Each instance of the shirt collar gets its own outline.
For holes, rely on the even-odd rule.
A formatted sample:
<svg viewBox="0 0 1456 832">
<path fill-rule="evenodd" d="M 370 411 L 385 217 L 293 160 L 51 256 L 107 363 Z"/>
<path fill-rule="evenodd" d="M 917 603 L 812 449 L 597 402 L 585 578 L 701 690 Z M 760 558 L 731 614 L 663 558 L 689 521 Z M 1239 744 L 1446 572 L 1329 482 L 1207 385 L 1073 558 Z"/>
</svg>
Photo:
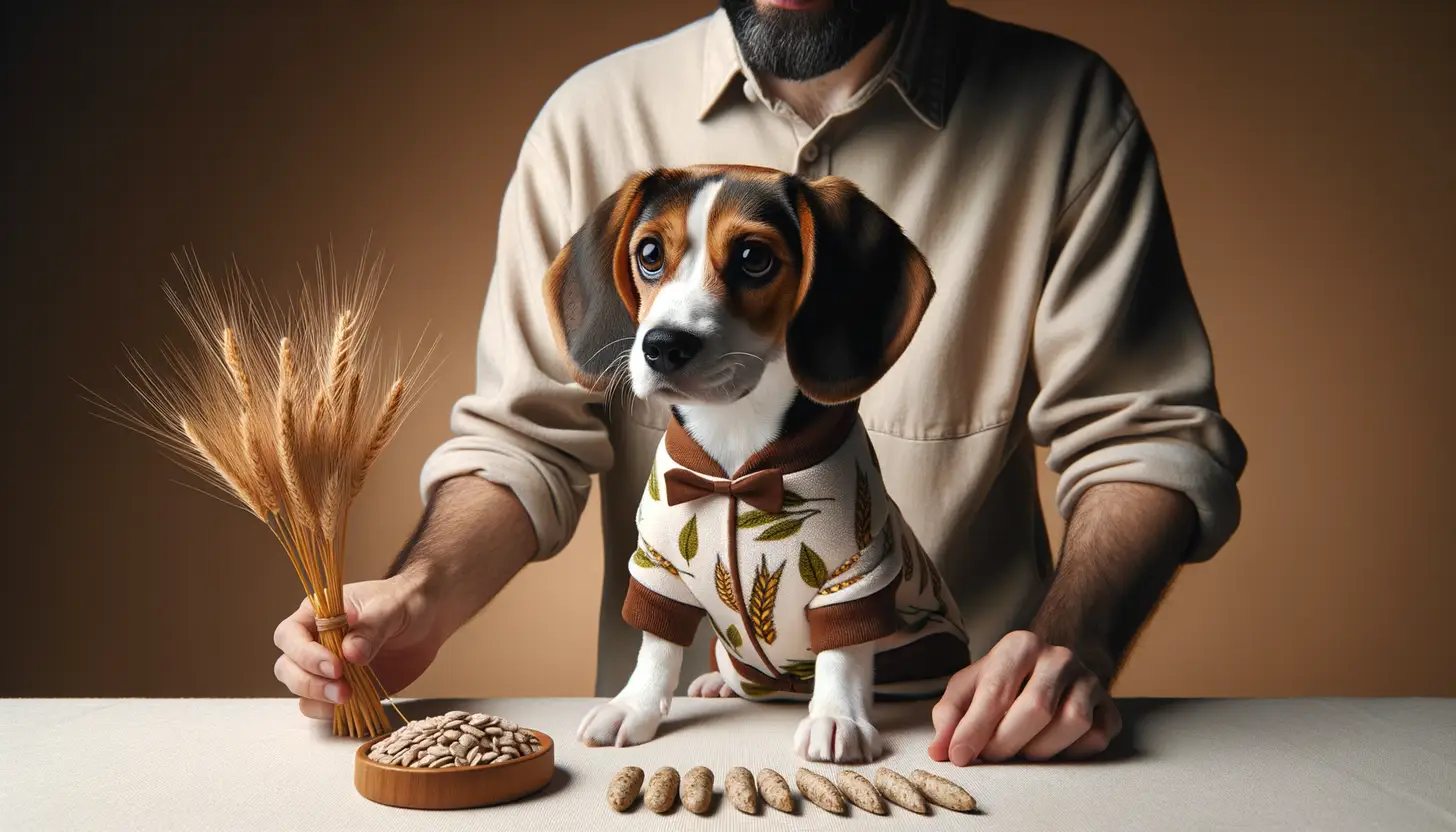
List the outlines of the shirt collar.
<svg viewBox="0 0 1456 832">
<path fill-rule="evenodd" d="M 781 435 L 752 456 L 736 472 L 727 473 L 688 432 L 675 408 L 668 424 L 664 441 L 669 458 L 677 465 L 703 475 L 723 479 L 736 479 L 761 470 L 776 470 L 781 474 L 789 474 L 808 469 L 826 460 L 843 445 L 858 422 L 858 401 L 832 406 L 818 405 L 800 394 L 785 415 Z"/>
<path fill-rule="evenodd" d="M 953 91 L 949 86 L 950 37 L 949 7 L 944 0 L 911 0 L 901 32 L 882 79 L 895 88 L 918 117 L 937 130 L 944 127 Z M 735 83 L 750 79 L 751 73 L 744 64 L 727 13 L 720 8 L 709 21 L 704 51 L 703 82 L 699 119 L 705 119 L 725 98 Z"/>
</svg>

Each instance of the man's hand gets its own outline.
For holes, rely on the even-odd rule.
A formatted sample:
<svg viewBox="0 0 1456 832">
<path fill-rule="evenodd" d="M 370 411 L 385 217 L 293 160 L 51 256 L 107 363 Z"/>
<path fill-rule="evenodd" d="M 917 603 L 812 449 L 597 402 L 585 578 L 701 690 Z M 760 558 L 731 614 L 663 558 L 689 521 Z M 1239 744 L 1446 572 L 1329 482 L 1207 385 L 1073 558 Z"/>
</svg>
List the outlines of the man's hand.
<svg viewBox="0 0 1456 832">
<path fill-rule="evenodd" d="M 443 641 L 418 582 L 402 576 L 347 585 L 343 589 L 349 629 L 342 646 L 345 660 L 356 665 L 370 665 L 388 692 L 397 692 L 418 678 L 434 659 Z M 280 623 L 274 633 L 274 642 L 282 653 L 274 665 L 275 676 L 300 698 L 300 710 L 308 717 L 331 720 L 334 705 L 345 702 L 351 694 L 338 658 L 317 641 L 314 609 L 306 598 L 295 613 Z"/>
<path fill-rule="evenodd" d="M 996 762 L 1018 757 L 1040 761 L 1055 757 L 1082 758 L 1102 752 L 1122 728 L 1121 717 L 1101 681 L 1067 648 L 1048 644 L 1032 632 L 1021 630 L 1008 633 L 986 655 L 951 678 L 944 696 L 931 712 L 936 734 L 927 752 L 933 760 L 964 766 L 977 759 Z"/>
<path fill-rule="evenodd" d="M 536 550 L 536 536 L 523 506 L 510 490 L 468 474 L 444 482 L 432 497 L 412 539 L 405 546 L 384 580 L 347 584 L 343 589 L 349 629 L 341 647 L 346 661 L 370 665 L 389 693 L 397 692 L 417 679 L 434 659 L 443 642 L 486 605 L 529 560 Z M 275 676 L 301 698 L 300 709 L 309 717 L 331 719 L 333 705 L 345 701 L 350 694 L 337 658 L 318 642 L 313 609 L 306 599 L 294 614 L 279 624 L 273 639 L 282 653 L 275 665 Z"/>
</svg>

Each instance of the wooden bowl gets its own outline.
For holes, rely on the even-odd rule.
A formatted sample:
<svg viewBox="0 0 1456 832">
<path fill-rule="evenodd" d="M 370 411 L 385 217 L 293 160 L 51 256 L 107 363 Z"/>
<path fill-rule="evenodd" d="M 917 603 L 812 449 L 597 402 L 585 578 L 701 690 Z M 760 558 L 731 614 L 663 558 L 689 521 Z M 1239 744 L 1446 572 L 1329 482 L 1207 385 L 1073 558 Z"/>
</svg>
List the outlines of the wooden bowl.
<svg viewBox="0 0 1456 832">
<path fill-rule="evenodd" d="M 359 793 L 371 801 L 396 807 L 439 810 L 488 806 L 514 801 L 545 788 L 554 775 L 554 744 L 549 736 L 539 731 L 529 731 L 537 737 L 542 746 L 540 751 L 499 764 L 434 769 L 424 768 L 418 769 L 380 764 L 367 757 L 370 747 L 388 739 L 388 735 L 367 742 L 356 751 L 354 783 Z"/>
</svg>

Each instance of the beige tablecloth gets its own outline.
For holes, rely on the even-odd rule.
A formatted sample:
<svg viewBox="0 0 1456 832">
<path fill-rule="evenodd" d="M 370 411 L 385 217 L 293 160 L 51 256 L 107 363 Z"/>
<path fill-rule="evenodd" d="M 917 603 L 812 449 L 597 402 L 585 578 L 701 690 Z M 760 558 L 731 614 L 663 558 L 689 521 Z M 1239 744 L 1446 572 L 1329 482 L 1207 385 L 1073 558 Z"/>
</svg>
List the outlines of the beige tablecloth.
<svg viewBox="0 0 1456 832">
<path fill-rule="evenodd" d="M 1456 699 L 1125 700 L 1130 732 L 1109 759 L 1095 763 L 978 765 L 964 770 L 930 762 L 924 751 L 930 734 L 927 704 L 878 705 L 876 715 L 892 751 L 884 763 L 905 773 L 918 766 L 948 775 L 975 794 L 983 813 L 967 817 L 942 810 L 925 819 L 902 810 L 882 819 L 860 811 L 841 819 L 804 804 L 796 817 L 772 812 L 748 818 L 719 800 L 712 816 L 698 817 L 679 809 L 665 818 L 640 808 L 624 816 L 606 809 L 603 792 L 612 773 L 628 763 L 643 767 L 708 765 L 720 777 L 733 765 L 776 768 L 791 779 L 798 764 L 788 746 L 803 707 L 679 699 L 657 740 L 633 749 L 588 749 L 573 740 L 576 723 L 592 702 L 576 698 L 402 702 L 411 719 L 454 708 L 495 713 L 552 735 L 558 742 L 558 775 L 545 792 L 512 805 L 447 813 L 404 810 L 372 804 L 353 791 L 353 742 L 331 738 L 284 699 L 243 700 L 0 700 L 0 830 L 396 830 L 586 830 L 733 827 L 751 829 L 1198 830 L 1456 830 Z M 812 767 L 832 776 L 832 766 Z"/>
</svg>

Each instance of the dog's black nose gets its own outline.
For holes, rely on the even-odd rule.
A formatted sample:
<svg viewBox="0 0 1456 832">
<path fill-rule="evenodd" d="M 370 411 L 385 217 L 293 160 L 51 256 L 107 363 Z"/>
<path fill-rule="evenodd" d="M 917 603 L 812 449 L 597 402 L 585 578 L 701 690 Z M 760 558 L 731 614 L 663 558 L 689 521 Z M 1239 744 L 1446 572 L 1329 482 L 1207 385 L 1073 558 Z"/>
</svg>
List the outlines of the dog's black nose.
<svg viewBox="0 0 1456 832">
<path fill-rule="evenodd" d="M 685 331 L 658 327 L 650 330 L 643 336 L 643 353 L 649 367 L 664 375 L 673 373 L 689 362 L 702 348 L 702 339 Z"/>
</svg>

